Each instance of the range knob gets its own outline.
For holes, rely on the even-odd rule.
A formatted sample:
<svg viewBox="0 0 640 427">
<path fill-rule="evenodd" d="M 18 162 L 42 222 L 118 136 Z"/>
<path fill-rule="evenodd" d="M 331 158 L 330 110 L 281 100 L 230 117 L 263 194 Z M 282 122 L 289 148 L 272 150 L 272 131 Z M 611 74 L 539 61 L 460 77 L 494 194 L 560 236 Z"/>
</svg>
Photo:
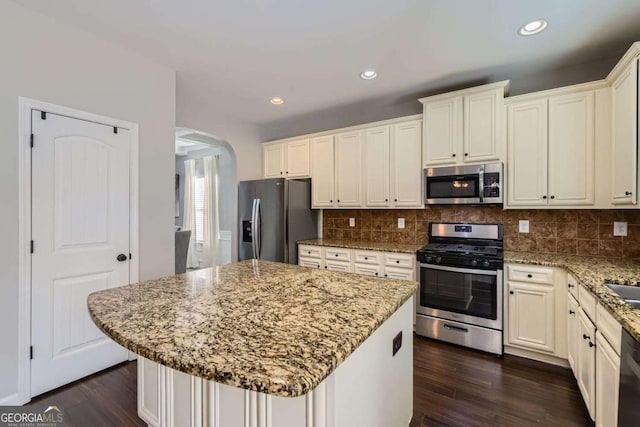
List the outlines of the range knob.
<svg viewBox="0 0 640 427">
<path fill-rule="evenodd" d="M 435 262 L 437 263 L 441 263 L 442 261 L 442 257 L 438 256 L 437 258 L 436 256 Z"/>
<path fill-rule="evenodd" d="M 475 266 L 473 267 L 477 266 L 478 262 L 477 260 L 473 259 L 471 262 L 471 266 Z"/>
<path fill-rule="evenodd" d="M 426 257 L 426 261 L 427 263 L 431 263 L 433 260 L 433 256 L 430 255 Z"/>
<path fill-rule="evenodd" d="M 484 268 L 485 267 L 486 268 L 490 266 L 490 264 L 488 260 L 484 260 L 482 264 Z"/>
</svg>

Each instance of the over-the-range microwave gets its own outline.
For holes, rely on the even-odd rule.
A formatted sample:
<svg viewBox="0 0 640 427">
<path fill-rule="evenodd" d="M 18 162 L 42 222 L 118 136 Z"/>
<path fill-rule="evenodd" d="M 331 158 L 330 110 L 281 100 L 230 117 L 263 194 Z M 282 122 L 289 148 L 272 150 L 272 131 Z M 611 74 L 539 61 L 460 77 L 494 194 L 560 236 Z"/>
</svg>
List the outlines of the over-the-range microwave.
<svg viewBox="0 0 640 427">
<path fill-rule="evenodd" d="M 489 163 L 487 164 L 469 165 L 450 167 L 434 167 L 425 169 L 425 203 L 429 205 L 482 204 L 503 204 L 503 163 Z"/>
</svg>

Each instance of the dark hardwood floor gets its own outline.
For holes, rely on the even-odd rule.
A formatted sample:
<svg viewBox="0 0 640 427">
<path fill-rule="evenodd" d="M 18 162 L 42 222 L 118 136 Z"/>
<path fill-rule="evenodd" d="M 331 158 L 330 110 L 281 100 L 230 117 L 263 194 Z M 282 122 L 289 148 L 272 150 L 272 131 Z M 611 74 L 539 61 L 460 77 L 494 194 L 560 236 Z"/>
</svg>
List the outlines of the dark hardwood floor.
<svg viewBox="0 0 640 427">
<path fill-rule="evenodd" d="M 593 426 L 572 375 L 568 370 L 508 355 L 501 359 L 491 355 L 419 337 L 414 337 L 414 415 L 410 427 L 443 426 L 506 426 L 510 427 L 527 426 Z M 136 362 L 130 362 L 119 365 L 33 399 L 31 404 L 56 404 L 64 406 L 66 426 L 90 427 L 109 426 L 142 426 L 146 425 L 137 417 L 136 398 Z"/>
</svg>

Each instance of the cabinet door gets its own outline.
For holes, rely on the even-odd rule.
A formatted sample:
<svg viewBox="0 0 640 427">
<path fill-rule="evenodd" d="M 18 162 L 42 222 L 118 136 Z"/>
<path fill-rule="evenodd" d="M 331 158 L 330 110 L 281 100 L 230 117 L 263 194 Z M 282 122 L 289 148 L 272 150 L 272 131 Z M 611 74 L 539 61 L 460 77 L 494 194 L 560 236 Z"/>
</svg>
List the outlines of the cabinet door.
<svg viewBox="0 0 640 427">
<path fill-rule="evenodd" d="M 567 359 L 574 375 L 577 376 L 577 354 L 579 341 L 578 340 L 577 316 L 578 304 L 574 297 L 570 293 L 568 296 L 567 321 L 567 327 L 568 353 Z"/>
<path fill-rule="evenodd" d="M 463 148 L 464 146 L 463 159 L 464 162 L 473 162 L 493 160 L 499 159 L 498 145 L 502 133 L 498 127 L 501 120 L 499 120 L 499 108 L 501 104 L 499 95 L 503 92 L 502 88 L 499 92 L 495 90 L 464 96 L 464 125 Z"/>
<path fill-rule="evenodd" d="M 384 277 L 401 280 L 415 280 L 415 274 L 414 270 L 399 268 L 389 267 L 385 267 Z"/>
<path fill-rule="evenodd" d="M 354 273 L 370 276 L 383 276 L 383 270 L 382 266 L 378 265 L 358 264 L 354 264 Z"/>
<path fill-rule="evenodd" d="M 425 166 L 451 164 L 455 164 L 457 160 L 456 155 L 461 146 L 462 128 L 462 97 L 455 97 L 448 99 L 425 103 L 423 107 L 424 133 L 423 149 Z"/>
<path fill-rule="evenodd" d="M 336 167 L 336 171 L 335 175 L 337 192 L 336 196 L 338 207 L 362 207 L 363 155 L 362 131 L 356 131 L 336 135 Z"/>
<path fill-rule="evenodd" d="M 551 97 L 549 101 L 548 156 L 548 171 L 549 205 L 593 205 L 595 200 L 595 169 L 594 165 L 595 147 L 595 120 L 594 116 L 595 100 L 595 94 L 592 90 L 587 92 Z"/>
<path fill-rule="evenodd" d="M 509 344 L 516 345 L 536 350 L 540 350 L 553 353 L 555 349 L 555 318 L 554 287 L 549 285 L 543 285 L 515 282 L 508 282 L 509 296 L 508 306 Z"/>
<path fill-rule="evenodd" d="M 269 178 L 284 177 L 284 144 L 271 144 L 263 147 L 263 168 L 264 178 Z"/>
<path fill-rule="evenodd" d="M 307 177 L 311 176 L 310 169 L 310 140 L 305 140 L 290 142 L 286 144 L 286 167 L 285 173 L 288 178 Z"/>
<path fill-rule="evenodd" d="M 365 201 L 366 206 L 371 207 L 388 207 L 390 204 L 389 200 L 390 166 L 389 158 L 390 138 L 390 126 L 383 126 L 365 130 L 365 161 L 364 165 L 365 175 L 365 190 L 366 194 Z"/>
<path fill-rule="evenodd" d="M 315 208 L 335 207 L 334 188 L 334 136 L 324 136 L 310 140 L 311 152 L 312 174 L 312 207 Z"/>
<path fill-rule="evenodd" d="M 392 129 L 391 146 L 391 182 L 392 190 L 391 197 L 393 206 L 400 207 L 422 207 L 424 203 L 424 196 L 422 192 L 423 170 L 421 163 L 422 140 L 421 135 L 421 120 L 417 120 L 394 125 Z"/>
<path fill-rule="evenodd" d="M 528 206 L 547 205 L 547 100 L 532 101 L 508 105 L 508 162 L 506 166 L 508 173 L 508 206 Z"/>
<path fill-rule="evenodd" d="M 638 150 L 637 146 L 638 140 L 638 99 L 640 95 L 638 91 L 638 60 L 636 60 L 612 83 L 612 151 L 611 155 L 612 185 L 612 203 L 621 205 L 628 204 L 637 204 L 638 158 Z"/>
<path fill-rule="evenodd" d="M 592 420 L 595 420 L 595 347 L 592 345 L 595 344 L 595 327 L 582 308 L 578 308 L 578 371 L 577 382 L 587 408 Z"/>
<path fill-rule="evenodd" d="M 620 365 L 620 358 L 601 333 L 597 332 L 596 335 L 596 368 L 595 366 L 596 377 L 595 381 L 596 387 L 595 401 L 596 427 L 617 427 L 618 413 L 619 387 Z"/>
</svg>

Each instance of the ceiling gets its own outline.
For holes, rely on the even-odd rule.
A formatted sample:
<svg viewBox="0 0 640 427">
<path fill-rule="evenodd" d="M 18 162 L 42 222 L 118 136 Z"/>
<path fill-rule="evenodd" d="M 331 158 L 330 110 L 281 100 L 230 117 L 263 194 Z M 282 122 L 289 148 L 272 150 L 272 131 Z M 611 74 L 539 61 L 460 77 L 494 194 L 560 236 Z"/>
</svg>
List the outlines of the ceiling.
<svg viewBox="0 0 640 427">
<path fill-rule="evenodd" d="M 512 79 L 512 93 L 528 91 L 604 77 L 606 71 L 635 40 L 640 40 L 640 0 L 332 0 L 316 1 L 294 0 L 55 0 L 14 0 L 20 4 L 65 23 L 75 26 L 176 69 L 178 94 L 205 94 L 218 109 L 258 127 L 265 139 L 288 136 L 418 112 L 420 108 L 417 98 L 434 92 L 504 79 Z M 535 36 L 523 37 L 516 33 L 520 26 L 534 19 L 546 19 L 549 23 L 547 30 Z M 360 71 L 370 67 L 377 69 L 379 78 L 369 81 L 359 79 Z M 283 106 L 273 106 L 267 101 L 274 96 L 282 96 L 286 101 Z"/>
</svg>

